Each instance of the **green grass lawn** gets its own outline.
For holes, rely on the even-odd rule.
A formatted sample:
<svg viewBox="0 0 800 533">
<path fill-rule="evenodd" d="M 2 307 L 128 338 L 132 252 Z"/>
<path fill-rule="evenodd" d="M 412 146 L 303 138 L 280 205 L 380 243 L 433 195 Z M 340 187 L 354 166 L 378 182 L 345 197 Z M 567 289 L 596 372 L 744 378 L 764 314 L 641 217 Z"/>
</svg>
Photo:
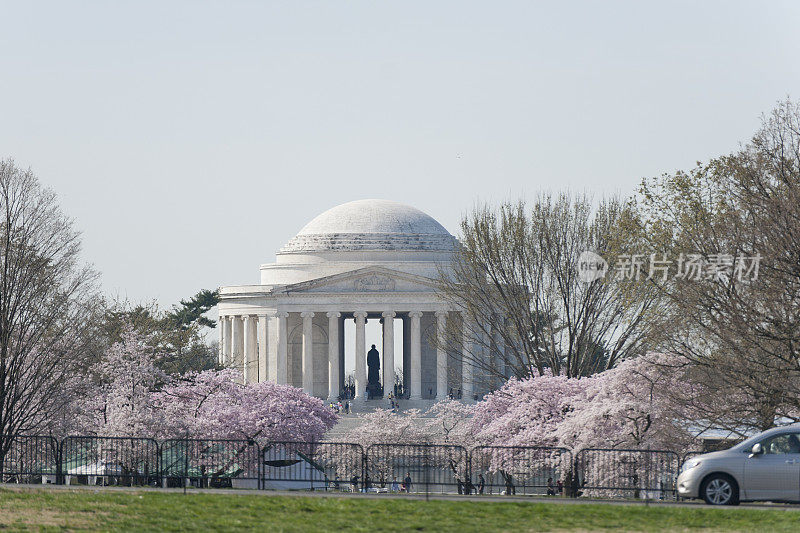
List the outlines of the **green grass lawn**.
<svg viewBox="0 0 800 533">
<path fill-rule="evenodd" d="M 385 499 L 297 497 L 227 494 L 81 491 L 43 490 L 0 490 L 0 530 L 104 530 L 108 531 L 253 530 L 276 532 L 337 531 L 345 533 L 387 531 L 441 531 L 445 532 L 500 531 L 794 531 L 800 530 L 800 512 L 777 509 L 717 509 L 702 507 L 624 506 L 592 504 L 566 505 L 543 503 L 452 501 L 425 501 L 389 497 Z"/>
</svg>

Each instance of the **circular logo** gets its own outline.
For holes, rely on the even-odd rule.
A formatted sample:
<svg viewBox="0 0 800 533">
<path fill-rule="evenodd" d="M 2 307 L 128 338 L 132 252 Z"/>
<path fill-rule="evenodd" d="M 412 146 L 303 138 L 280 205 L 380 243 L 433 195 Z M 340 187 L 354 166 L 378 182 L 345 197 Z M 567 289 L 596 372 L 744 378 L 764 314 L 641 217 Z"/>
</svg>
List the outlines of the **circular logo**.
<svg viewBox="0 0 800 533">
<path fill-rule="evenodd" d="M 599 255 L 590 251 L 584 251 L 579 256 L 577 264 L 579 279 L 584 282 L 590 283 L 604 277 L 608 270 L 608 263 Z"/>
</svg>

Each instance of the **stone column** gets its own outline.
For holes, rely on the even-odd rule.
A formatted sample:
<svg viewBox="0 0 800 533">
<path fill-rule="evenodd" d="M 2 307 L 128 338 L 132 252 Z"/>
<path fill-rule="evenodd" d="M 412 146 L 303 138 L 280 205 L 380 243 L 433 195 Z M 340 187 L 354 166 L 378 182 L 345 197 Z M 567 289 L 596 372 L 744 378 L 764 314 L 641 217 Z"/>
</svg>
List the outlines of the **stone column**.
<svg viewBox="0 0 800 533">
<path fill-rule="evenodd" d="M 268 369 L 268 318 L 266 314 L 258 314 L 258 368 L 257 381 L 262 382 L 267 381 L 269 376 Z"/>
<path fill-rule="evenodd" d="M 355 336 L 355 399 L 361 401 L 365 400 L 367 380 L 366 369 L 366 356 L 365 331 L 367 312 L 359 311 L 354 313 L 356 327 Z"/>
<path fill-rule="evenodd" d="M 313 396 L 314 392 L 313 387 L 314 383 L 313 362 L 313 320 L 314 312 L 306 311 L 300 314 L 303 320 L 302 329 L 302 378 L 303 390 L 308 394 Z"/>
<path fill-rule="evenodd" d="M 232 336 L 233 338 L 232 329 L 232 323 L 233 317 L 229 316 L 225 316 L 222 320 L 222 326 L 224 329 L 224 357 L 223 364 L 228 365 L 231 363 L 232 357 Z"/>
<path fill-rule="evenodd" d="M 232 319 L 232 327 L 233 333 L 231 365 L 242 371 L 244 362 L 244 347 L 243 316 L 234 316 Z"/>
<path fill-rule="evenodd" d="M 436 398 L 439 400 L 446 398 L 448 393 L 447 356 L 444 346 L 446 329 L 447 311 L 437 311 L 435 314 L 437 321 L 437 326 L 436 355 L 437 359 L 436 363 L 437 373 L 437 391 Z"/>
<path fill-rule="evenodd" d="M 394 367 L 394 318 L 397 314 L 392 311 L 387 311 L 382 313 L 383 321 L 383 377 L 384 397 L 387 397 L 389 393 L 393 393 L 394 389 L 395 376 Z"/>
<path fill-rule="evenodd" d="M 224 321 L 225 321 L 224 317 L 220 315 L 218 319 L 218 333 L 219 337 L 218 342 L 218 365 L 224 365 Z"/>
<path fill-rule="evenodd" d="M 413 311 L 408 314 L 411 320 L 410 375 L 410 390 L 409 392 L 411 400 L 421 400 L 421 342 L 420 319 L 423 313 L 419 311 Z"/>
<path fill-rule="evenodd" d="M 469 329 L 468 319 L 466 315 L 462 313 L 463 320 L 462 359 L 462 398 L 471 401 L 473 398 L 473 364 L 471 360 L 474 355 L 471 349 L 471 337 Z"/>
<path fill-rule="evenodd" d="M 328 331 L 328 393 L 327 402 L 335 402 L 340 394 L 339 387 L 340 380 L 339 373 L 340 364 L 339 363 L 340 355 L 339 332 L 339 318 L 342 313 L 335 312 L 328 312 L 327 316 L 329 320 Z"/>
<path fill-rule="evenodd" d="M 276 328 L 276 340 L 275 345 L 276 349 L 275 368 L 275 381 L 279 384 L 287 384 L 288 378 L 288 335 L 287 326 L 288 312 L 278 311 L 275 316 Z"/>
<path fill-rule="evenodd" d="M 244 325 L 244 356 L 242 368 L 243 371 L 244 383 L 253 383 L 257 382 L 257 347 L 256 349 L 257 340 L 256 321 L 254 316 L 250 315 L 246 315 L 242 317 Z"/>
</svg>

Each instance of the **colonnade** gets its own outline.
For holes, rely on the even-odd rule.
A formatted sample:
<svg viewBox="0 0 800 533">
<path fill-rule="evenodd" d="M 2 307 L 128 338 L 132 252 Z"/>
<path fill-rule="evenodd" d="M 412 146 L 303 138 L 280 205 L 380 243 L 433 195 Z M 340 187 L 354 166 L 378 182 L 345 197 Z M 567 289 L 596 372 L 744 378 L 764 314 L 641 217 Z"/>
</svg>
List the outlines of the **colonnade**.
<svg viewBox="0 0 800 533">
<path fill-rule="evenodd" d="M 221 315 L 219 321 L 220 346 L 219 359 L 220 364 L 236 366 L 242 370 L 244 383 L 270 381 L 280 384 L 288 384 L 288 312 L 280 311 L 268 313 Z M 302 321 L 302 386 L 305 392 L 314 395 L 313 317 L 324 312 L 328 320 L 328 382 L 327 401 L 338 399 L 342 380 L 340 374 L 342 353 L 339 335 L 339 323 L 343 312 L 331 311 L 302 310 L 299 314 Z M 412 310 L 407 313 L 410 324 L 409 368 L 407 368 L 410 400 L 422 400 L 422 346 L 421 321 L 423 311 Z M 366 352 L 366 326 L 368 311 L 357 311 L 352 313 L 355 324 L 355 381 L 356 401 L 364 399 L 367 383 Z M 381 312 L 384 344 L 382 367 L 384 387 L 393 387 L 395 379 L 394 326 L 395 311 Z M 448 395 L 448 358 L 442 342 L 436 342 L 436 397 L 441 400 Z M 467 356 L 462 359 L 461 386 L 463 398 L 473 398 L 473 368 Z M 444 339 L 448 314 L 446 310 L 435 311 L 436 331 L 440 339 Z M 466 326 L 463 335 L 463 347 L 469 346 L 470 338 Z"/>
</svg>

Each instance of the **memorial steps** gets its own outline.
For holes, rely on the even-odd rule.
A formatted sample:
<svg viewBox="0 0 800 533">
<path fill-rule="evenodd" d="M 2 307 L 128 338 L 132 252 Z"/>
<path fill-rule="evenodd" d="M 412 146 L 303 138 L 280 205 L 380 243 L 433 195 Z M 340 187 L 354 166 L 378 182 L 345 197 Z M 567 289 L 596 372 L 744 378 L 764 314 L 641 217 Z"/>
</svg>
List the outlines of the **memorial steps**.
<svg viewBox="0 0 800 533">
<path fill-rule="evenodd" d="M 370 400 L 359 403 L 351 404 L 351 411 L 349 414 L 339 413 L 340 418 L 337 424 L 325 434 L 324 440 L 331 442 L 341 442 L 347 433 L 356 428 L 362 423 L 361 415 L 368 413 L 380 408 L 388 409 L 390 406 L 389 400 L 382 399 L 378 400 Z M 420 416 L 413 419 L 415 424 L 419 424 L 420 427 L 424 426 L 429 422 L 431 417 L 427 415 L 426 411 L 435 403 L 433 400 L 421 400 L 414 402 L 407 400 L 401 400 L 401 413 L 408 409 L 417 408 L 421 411 Z"/>
</svg>

